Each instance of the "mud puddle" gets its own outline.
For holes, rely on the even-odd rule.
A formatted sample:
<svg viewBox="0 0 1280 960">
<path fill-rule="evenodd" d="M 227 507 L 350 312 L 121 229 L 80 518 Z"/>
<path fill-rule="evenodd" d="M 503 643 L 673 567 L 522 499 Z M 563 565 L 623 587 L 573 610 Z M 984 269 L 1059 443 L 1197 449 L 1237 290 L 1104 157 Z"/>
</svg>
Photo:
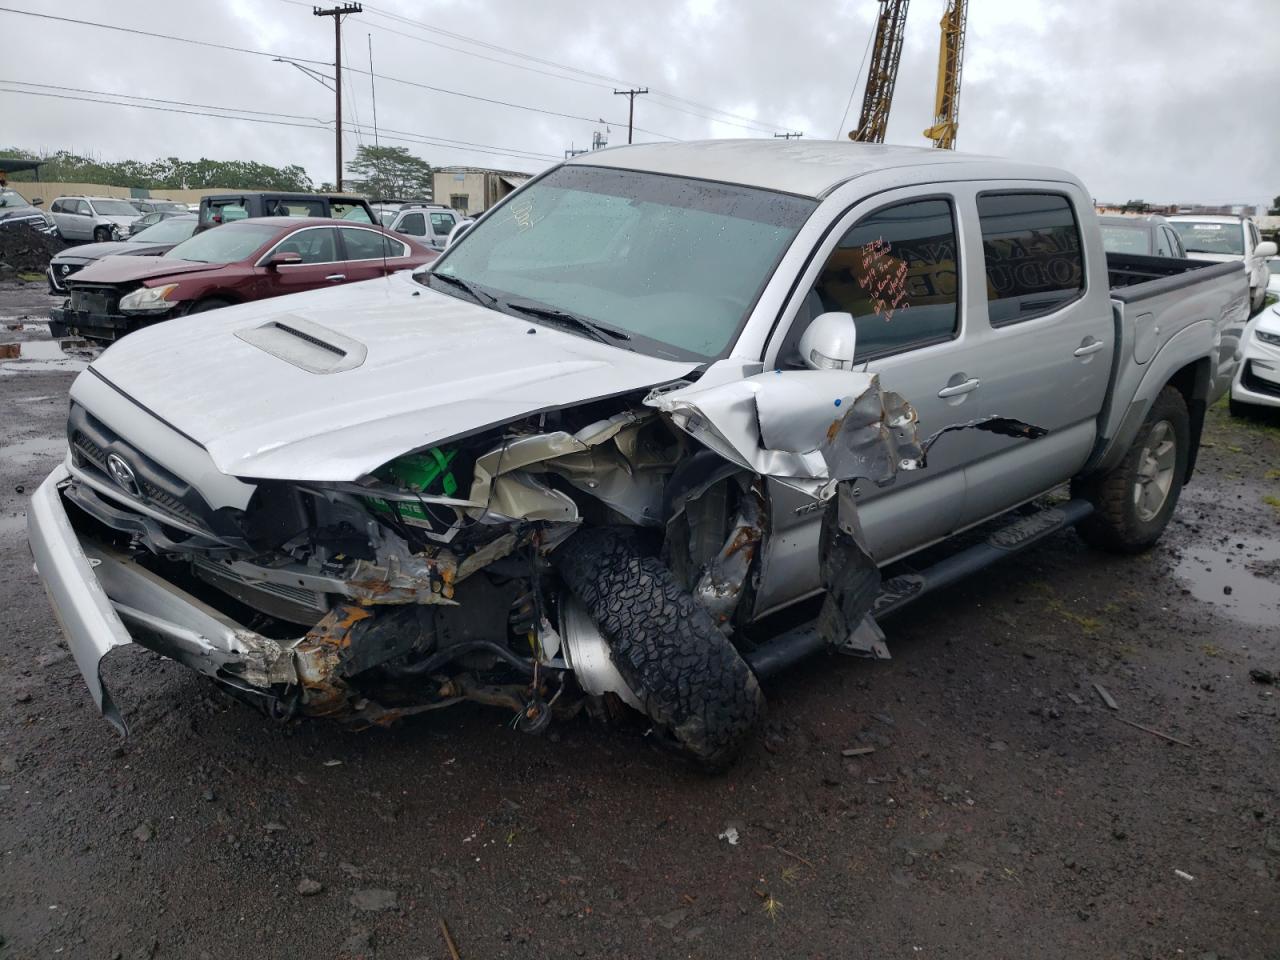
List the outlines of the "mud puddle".
<svg viewBox="0 0 1280 960">
<path fill-rule="evenodd" d="M 90 360 L 85 355 L 65 352 L 61 342 L 54 340 L 34 340 L 0 344 L 0 376 L 26 372 L 57 371 L 77 371 L 85 368 Z"/>
<path fill-rule="evenodd" d="M 1260 625 L 1273 625 L 1280 620 L 1280 543 L 1238 535 L 1220 544 L 1199 544 L 1183 548 L 1174 568 L 1175 574 L 1197 599 L 1212 604 L 1225 615 L 1242 622 Z"/>
</svg>

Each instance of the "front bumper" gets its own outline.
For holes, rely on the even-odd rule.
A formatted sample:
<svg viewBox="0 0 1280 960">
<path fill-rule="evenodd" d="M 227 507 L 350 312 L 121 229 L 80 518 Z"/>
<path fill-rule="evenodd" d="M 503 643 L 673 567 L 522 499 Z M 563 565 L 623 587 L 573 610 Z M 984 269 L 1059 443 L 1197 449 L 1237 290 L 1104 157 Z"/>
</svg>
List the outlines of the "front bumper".
<svg viewBox="0 0 1280 960">
<path fill-rule="evenodd" d="M 1247 332 L 1248 342 L 1241 362 L 1238 367 L 1231 386 L 1231 397 L 1234 402 L 1280 409 L 1280 347 L 1260 342 L 1251 329 Z"/>
<path fill-rule="evenodd" d="M 49 315 L 51 324 L 64 331 L 64 335 L 72 335 L 111 342 L 123 336 L 140 325 L 139 318 L 121 314 L 102 314 L 65 307 L 56 307 L 51 309 Z M 168 314 L 148 315 L 147 320 L 167 318 Z"/>
<path fill-rule="evenodd" d="M 27 524 L 29 544 L 52 607 L 84 679 L 101 713 L 124 735 L 128 728 L 103 682 L 99 663 L 114 648 L 136 642 L 247 693 L 267 696 L 272 685 L 298 683 L 289 642 L 272 640 L 235 623 L 197 598 L 108 547 L 76 532 L 63 504 L 61 489 L 71 476 L 64 464 L 53 471 L 35 491 L 29 506 Z"/>
</svg>

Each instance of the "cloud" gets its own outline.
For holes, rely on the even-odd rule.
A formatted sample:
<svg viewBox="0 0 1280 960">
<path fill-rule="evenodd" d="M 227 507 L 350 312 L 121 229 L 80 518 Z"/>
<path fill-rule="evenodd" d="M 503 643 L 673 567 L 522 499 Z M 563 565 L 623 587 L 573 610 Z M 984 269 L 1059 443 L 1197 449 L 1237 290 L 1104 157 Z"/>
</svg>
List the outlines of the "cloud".
<svg viewBox="0 0 1280 960">
<path fill-rule="evenodd" d="M 636 100 L 637 140 L 759 135 L 790 129 L 821 138 L 835 137 L 855 79 L 858 90 L 844 128 L 855 126 L 862 95 L 857 70 L 880 6 L 873 0 L 652 0 L 646 2 L 558 0 L 529 4 L 490 0 L 379 0 L 345 22 L 345 61 L 366 70 L 370 38 L 378 74 L 585 118 L 569 120 L 380 79 L 376 102 L 380 128 L 454 140 L 452 147 L 402 144 L 436 164 L 470 163 L 536 171 L 609 123 L 611 144 L 625 143 L 626 98 L 612 95 L 614 86 L 647 84 L 653 92 Z M 970 6 L 958 143 L 962 150 L 1051 163 L 1071 169 L 1101 199 L 1256 201 L 1280 192 L 1272 158 L 1280 152 L 1280 128 L 1270 117 L 1280 51 L 1280 31 L 1268 29 L 1274 0 L 1205 5 L 1187 0 L 1133 0 L 1125 3 L 976 0 Z M 5 78 L 331 120 L 333 95 L 299 71 L 271 59 L 0 13 Z M 332 178 L 331 132 L 0 93 L 6 138 L 14 146 L 85 151 L 107 159 L 203 156 L 303 164 L 317 181 Z M 312 16 L 309 4 L 279 0 L 232 0 L 176 6 L 163 0 L 104 5 L 88 0 L 62 0 L 55 13 L 329 62 L 333 55 L 332 21 Z M 920 146 L 932 116 L 941 0 L 914 0 L 911 9 L 887 139 Z M 348 156 L 371 135 L 372 107 L 368 76 L 352 73 L 344 87 L 347 116 L 366 128 L 345 137 Z M 416 28 L 396 15 L 523 52 L 541 63 Z M 568 63 L 602 77 L 571 74 L 551 64 Z M 496 146 L 497 155 L 455 141 Z"/>
</svg>

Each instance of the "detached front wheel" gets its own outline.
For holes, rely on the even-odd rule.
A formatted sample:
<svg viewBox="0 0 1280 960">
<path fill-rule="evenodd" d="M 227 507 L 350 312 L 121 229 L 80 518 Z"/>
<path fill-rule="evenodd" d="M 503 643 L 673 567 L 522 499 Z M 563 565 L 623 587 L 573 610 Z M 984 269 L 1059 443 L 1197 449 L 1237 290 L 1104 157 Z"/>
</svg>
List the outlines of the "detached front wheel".
<svg viewBox="0 0 1280 960">
<path fill-rule="evenodd" d="M 672 572 L 656 558 L 642 555 L 624 531 L 590 527 L 577 533 L 552 555 L 568 588 L 581 600 L 606 641 L 615 667 L 657 728 L 704 768 L 715 771 L 726 769 L 740 753 L 764 715 L 764 699 L 754 673 L 717 626 L 710 614 L 679 586 Z"/>
<path fill-rule="evenodd" d="M 1072 495 L 1092 501 L 1095 511 L 1076 528 L 1086 543 L 1097 548 L 1120 553 L 1137 553 L 1152 547 L 1163 533 L 1176 506 L 1185 479 L 1190 448 L 1190 420 L 1185 400 L 1176 388 L 1166 386 L 1157 397 L 1125 458 L 1109 472 L 1100 476 L 1072 481 Z"/>
</svg>

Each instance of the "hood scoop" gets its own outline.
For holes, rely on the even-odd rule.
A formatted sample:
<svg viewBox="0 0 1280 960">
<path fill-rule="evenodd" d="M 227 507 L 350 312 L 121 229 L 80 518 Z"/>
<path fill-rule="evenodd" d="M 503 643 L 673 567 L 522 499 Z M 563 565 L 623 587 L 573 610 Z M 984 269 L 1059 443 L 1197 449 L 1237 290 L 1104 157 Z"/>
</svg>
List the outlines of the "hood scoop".
<svg viewBox="0 0 1280 960">
<path fill-rule="evenodd" d="M 296 314 L 282 314 L 260 325 L 235 331 L 234 335 L 239 339 L 301 369 L 314 374 L 333 374 L 357 368 L 364 363 L 367 353 L 366 345 Z"/>
</svg>

